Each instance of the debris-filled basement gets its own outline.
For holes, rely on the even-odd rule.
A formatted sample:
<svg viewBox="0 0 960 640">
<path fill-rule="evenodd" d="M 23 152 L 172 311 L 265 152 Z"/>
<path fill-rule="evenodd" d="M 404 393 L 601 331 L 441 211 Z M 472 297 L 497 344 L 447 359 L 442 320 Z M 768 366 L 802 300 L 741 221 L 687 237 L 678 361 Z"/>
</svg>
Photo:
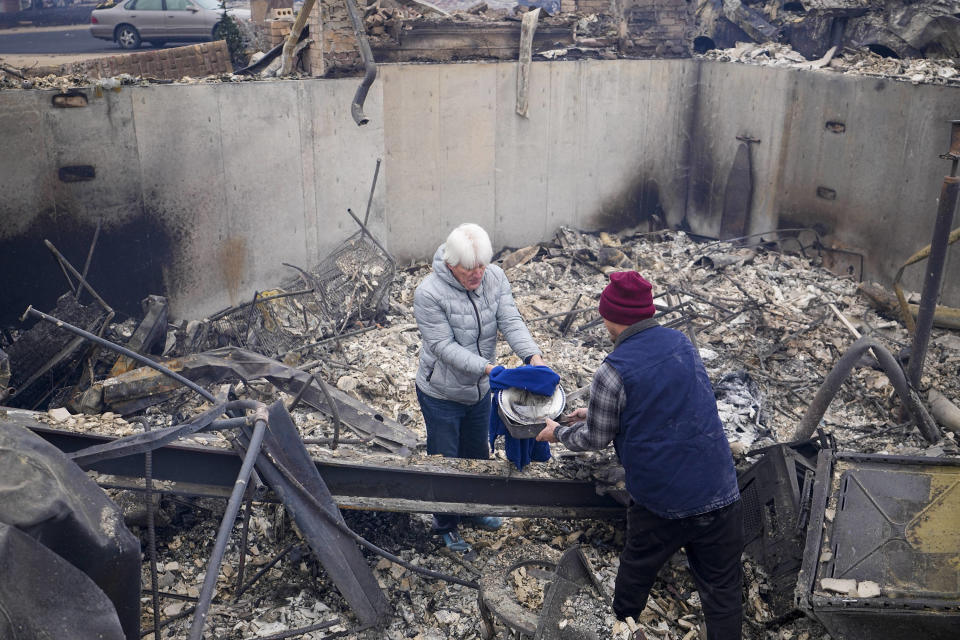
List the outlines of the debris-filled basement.
<svg viewBox="0 0 960 640">
<path fill-rule="evenodd" d="M 0 638 L 192 639 L 883 640 L 957 638 L 960 625 L 960 278 L 957 210 L 960 188 L 960 6 L 947 0 L 286 0 L 226 1 L 217 41 L 130 51 L 44 67 L 0 63 L 0 622 Z"/>
</svg>

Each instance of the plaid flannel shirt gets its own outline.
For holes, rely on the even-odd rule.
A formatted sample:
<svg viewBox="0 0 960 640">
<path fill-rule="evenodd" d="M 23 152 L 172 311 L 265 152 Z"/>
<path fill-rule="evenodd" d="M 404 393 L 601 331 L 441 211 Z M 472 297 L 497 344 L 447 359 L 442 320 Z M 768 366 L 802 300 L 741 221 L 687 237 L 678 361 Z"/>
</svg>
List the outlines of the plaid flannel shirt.
<svg viewBox="0 0 960 640">
<path fill-rule="evenodd" d="M 569 449 L 579 451 L 604 449 L 613 441 L 620 428 L 620 416 L 626 401 L 626 395 L 623 383 L 617 371 L 608 362 L 603 362 L 595 372 L 590 391 L 587 419 L 571 425 L 558 427 L 555 431 L 555 437 Z"/>
</svg>

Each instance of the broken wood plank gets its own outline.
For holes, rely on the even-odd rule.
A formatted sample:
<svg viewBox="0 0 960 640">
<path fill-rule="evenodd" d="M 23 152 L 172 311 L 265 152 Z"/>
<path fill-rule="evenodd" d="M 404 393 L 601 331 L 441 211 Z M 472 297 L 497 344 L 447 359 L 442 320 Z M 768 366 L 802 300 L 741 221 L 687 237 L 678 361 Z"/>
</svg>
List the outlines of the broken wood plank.
<svg viewBox="0 0 960 640">
<path fill-rule="evenodd" d="M 529 101 L 529 81 L 532 56 L 533 39 L 540 13 L 540 7 L 525 14 L 522 19 L 517 80 L 517 94 L 516 113 L 525 118 L 528 117 Z"/>
</svg>

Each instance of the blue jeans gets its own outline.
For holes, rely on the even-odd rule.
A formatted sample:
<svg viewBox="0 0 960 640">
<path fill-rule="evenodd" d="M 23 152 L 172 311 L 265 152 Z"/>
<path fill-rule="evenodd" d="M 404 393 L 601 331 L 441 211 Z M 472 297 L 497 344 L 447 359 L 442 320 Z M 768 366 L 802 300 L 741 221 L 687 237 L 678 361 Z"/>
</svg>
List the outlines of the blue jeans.
<svg viewBox="0 0 960 640">
<path fill-rule="evenodd" d="M 417 388 L 417 396 L 422 412 L 427 432 L 427 453 L 433 455 L 437 454 L 447 457 L 478 459 L 489 459 L 489 426 L 491 407 L 490 391 L 478 403 L 469 405 L 433 397 L 426 394 Z M 433 528 L 436 533 L 445 533 L 457 529 L 461 517 L 456 514 L 434 514 Z"/>
</svg>

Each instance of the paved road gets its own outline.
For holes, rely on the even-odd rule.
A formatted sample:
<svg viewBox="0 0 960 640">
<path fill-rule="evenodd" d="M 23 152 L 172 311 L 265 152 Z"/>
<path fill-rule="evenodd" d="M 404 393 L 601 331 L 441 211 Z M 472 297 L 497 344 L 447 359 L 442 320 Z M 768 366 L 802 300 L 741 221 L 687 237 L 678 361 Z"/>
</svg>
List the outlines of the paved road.
<svg viewBox="0 0 960 640">
<path fill-rule="evenodd" d="M 21 28 L 14 31 L 0 31 L 0 54 L 10 54 L 15 53 L 30 54 L 101 53 L 118 53 L 119 47 L 114 43 L 93 38 L 86 26 L 71 26 L 56 28 Z"/>
<path fill-rule="evenodd" d="M 99 53 L 106 54 L 129 53 L 112 42 L 93 38 L 89 33 L 88 26 L 21 28 L 13 30 L 0 30 L 0 54 L 84 54 Z M 163 47 L 178 46 L 182 43 L 171 42 Z M 153 47 L 144 42 L 143 49 L 148 50 Z"/>
</svg>

